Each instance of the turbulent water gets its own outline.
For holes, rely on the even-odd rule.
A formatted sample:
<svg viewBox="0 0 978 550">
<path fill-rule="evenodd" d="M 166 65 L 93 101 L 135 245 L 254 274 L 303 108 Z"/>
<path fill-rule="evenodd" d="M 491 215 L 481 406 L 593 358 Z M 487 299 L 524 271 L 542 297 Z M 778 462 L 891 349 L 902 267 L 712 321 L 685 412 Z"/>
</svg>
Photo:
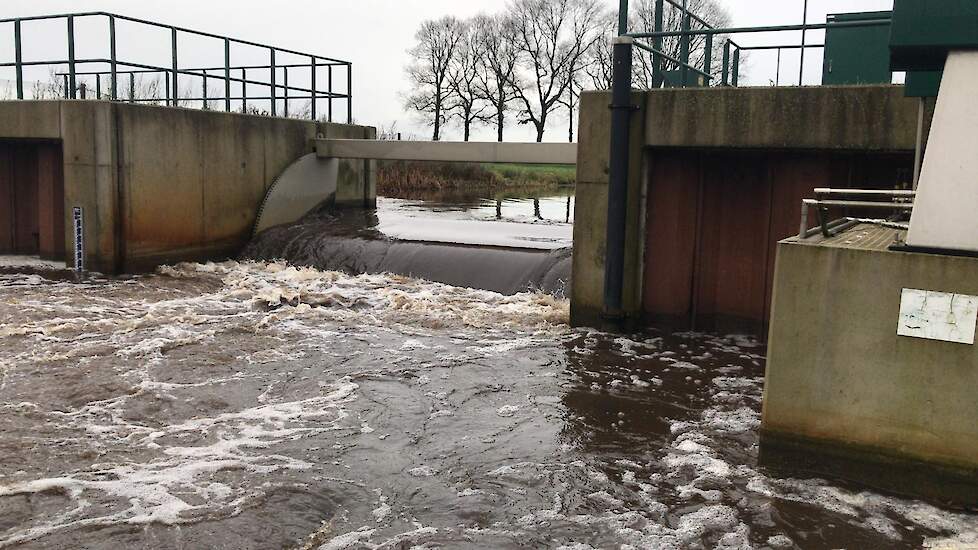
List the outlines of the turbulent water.
<svg viewBox="0 0 978 550">
<path fill-rule="evenodd" d="M 355 274 L 366 273 L 394 273 L 448 284 L 489 290 L 509 295 L 529 290 L 536 290 L 558 296 L 567 296 L 571 277 L 572 251 L 561 239 L 571 226 L 551 230 L 548 226 L 534 237 L 526 233 L 534 226 L 528 224 L 428 216 L 416 218 L 387 203 L 377 210 L 350 209 L 337 211 L 327 208 L 311 213 L 294 223 L 268 229 L 251 241 L 241 254 L 247 260 L 284 260 L 291 264 Z"/>
<path fill-rule="evenodd" d="M 549 295 L 525 293 L 509 296 L 388 275 L 348 275 L 270 263 L 231 263 L 166 267 L 157 275 L 117 280 L 64 281 L 43 272 L 0 276 L 0 548 L 312 548 L 331 549 L 424 548 L 904 548 L 978 541 L 978 516 L 819 480 L 773 478 L 756 465 L 764 348 L 746 337 L 647 333 L 623 337 L 567 328 L 568 303 Z"/>
</svg>

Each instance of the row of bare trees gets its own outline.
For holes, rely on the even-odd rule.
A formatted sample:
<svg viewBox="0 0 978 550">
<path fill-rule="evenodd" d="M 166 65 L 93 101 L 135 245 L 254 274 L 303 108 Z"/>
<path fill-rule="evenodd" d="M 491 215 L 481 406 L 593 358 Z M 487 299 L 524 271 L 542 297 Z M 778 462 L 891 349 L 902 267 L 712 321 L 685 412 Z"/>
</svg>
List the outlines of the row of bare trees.
<svg viewBox="0 0 978 550">
<path fill-rule="evenodd" d="M 511 121 L 534 128 L 537 141 L 542 141 L 549 124 L 562 110 L 567 114 L 569 139 L 573 141 L 575 112 L 582 89 L 610 89 L 611 71 L 611 40 L 617 30 L 617 13 L 609 9 L 599 0 L 511 0 L 505 12 L 494 15 L 478 15 L 466 21 L 450 16 L 424 22 L 415 35 L 416 45 L 408 51 L 413 61 L 407 69 L 411 89 L 404 99 L 407 109 L 419 115 L 433 130 L 432 140 L 441 140 L 446 124 L 455 123 L 461 128 L 463 140 L 468 141 L 475 125 L 494 126 L 499 141 L 503 141 L 506 127 Z M 728 27 L 730 16 L 715 0 L 686 0 L 688 9 L 715 27 Z M 630 29 L 637 32 L 651 32 L 654 28 L 654 0 L 640 0 L 631 13 Z M 634 80 L 636 87 L 649 88 L 653 81 L 653 59 L 647 52 L 635 50 Z M 690 63 L 701 67 L 705 60 L 706 42 L 704 36 L 695 36 L 690 43 Z M 682 23 L 682 11 L 667 2 L 664 12 L 664 30 L 679 30 Z M 671 57 L 679 58 L 680 42 L 679 38 L 665 38 L 661 49 Z M 714 41 L 713 72 L 717 71 L 721 62 L 722 38 Z M 666 61 L 665 70 L 675 68 Z"/>
</svg>

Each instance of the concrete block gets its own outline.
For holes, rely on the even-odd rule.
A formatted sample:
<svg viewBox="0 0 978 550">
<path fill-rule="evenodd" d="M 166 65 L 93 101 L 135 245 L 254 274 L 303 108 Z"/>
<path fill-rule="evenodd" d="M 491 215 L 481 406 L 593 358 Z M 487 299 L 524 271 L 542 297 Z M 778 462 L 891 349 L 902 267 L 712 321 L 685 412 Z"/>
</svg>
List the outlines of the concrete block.
<svg viewBox="0 0 978 550">
<path fill-rule="evenodd" d="M 828 473 L 912 494 L 939 493 L 949 485 L 926 480 L 951 475 L 975 483 L 972 502 L 978 502 L 978 402 L 973 395 L 978 383 L 978 346 L 897 336 L 902 289 L 907 288 L 978 295 L 978 259 L 811 245 L 791 239 L 779 243 L 763 410 L 763 448 L 804 448 L 806 453 L 841 455 L 842 470 Z M 894 466 L 924 481 L 911 487 L 902 475 L 883 475 L 888 467 Z M 850 459 L 870 465 L 865 468 L 849 470 L 843 465 Z M 950 496 L 961 498 L 967 491 Z"/>
</svg>

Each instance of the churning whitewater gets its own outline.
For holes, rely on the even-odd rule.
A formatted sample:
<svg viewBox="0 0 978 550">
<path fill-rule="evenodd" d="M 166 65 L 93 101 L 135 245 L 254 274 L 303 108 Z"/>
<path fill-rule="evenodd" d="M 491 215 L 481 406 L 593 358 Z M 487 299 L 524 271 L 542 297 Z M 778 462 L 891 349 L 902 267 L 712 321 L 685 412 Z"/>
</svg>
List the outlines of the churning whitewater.
<svg viewBox="0 0 978 550">
<path fill-rule="evenodd" d="M 975 515 L 820 480 L 772 477 L 756 466 L 764 347 L 747 337 L 650 333 L 621 337 L 567 327 L 568 302 L 552 295 L 532 293 L 506 295 L 389 275 L 349 275 L 268 261 L 168 266 L 151 276 L 71 282 L 45 270 L 0 275 L 0 548 L 315 548 L 328 549 L 429 548 L 915 548 L 925 544 L 978 542 Z"/>
</svg>

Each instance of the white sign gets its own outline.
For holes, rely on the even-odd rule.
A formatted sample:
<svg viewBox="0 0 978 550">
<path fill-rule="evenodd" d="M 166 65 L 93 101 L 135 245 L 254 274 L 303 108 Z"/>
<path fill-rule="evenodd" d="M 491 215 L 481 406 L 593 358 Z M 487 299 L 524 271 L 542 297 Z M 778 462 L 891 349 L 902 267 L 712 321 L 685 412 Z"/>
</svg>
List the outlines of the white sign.
<svg viewBox="0 0 978 550">
<path fill-rule="evenodd" d="M 898 335 L 903 336 L 951 342 L 973 345 L 975 341 L 978 318 L 978 297 L 958 294 L 910 289 L 903 289 L 902 294 Z"/>
</svg>

